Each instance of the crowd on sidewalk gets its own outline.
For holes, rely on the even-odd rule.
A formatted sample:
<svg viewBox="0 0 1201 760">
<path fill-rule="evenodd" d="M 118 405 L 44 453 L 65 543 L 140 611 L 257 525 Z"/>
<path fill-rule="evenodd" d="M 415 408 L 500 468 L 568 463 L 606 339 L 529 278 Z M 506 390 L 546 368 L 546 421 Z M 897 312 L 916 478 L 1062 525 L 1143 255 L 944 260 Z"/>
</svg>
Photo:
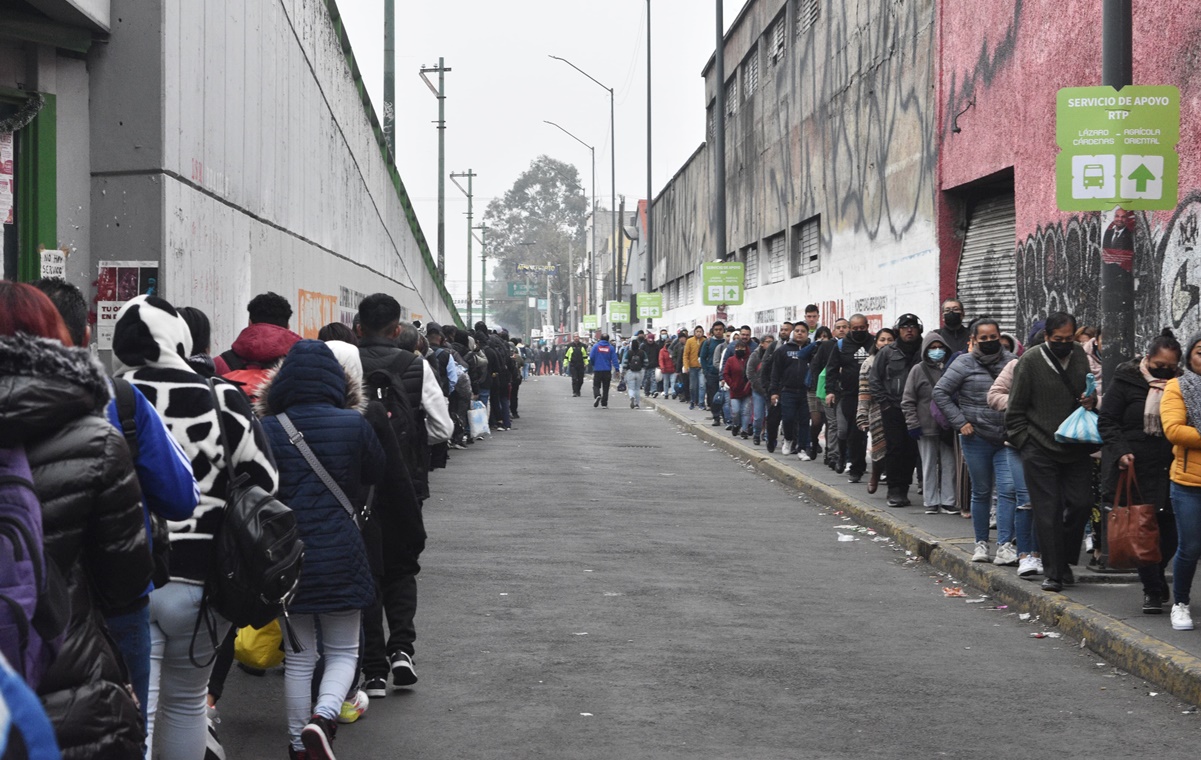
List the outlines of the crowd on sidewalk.
<svg viewBox="0 0 1201 760">
<path fill-rule="evenodd" d="M 208 315 L 147 294 L 124 303 L 112 331 L 112 374 L 93 357 L 87 303 L 80 290 L 61 280 L 43 280 L 31 285 L 0 281 L 0 596 L 0 700 L 30 758 L 224 758 L 213 722 L 234 657 L 250 672 L 263 672 L 262 655 L 284 666 L 280 738 L 291 758 L 332 759 L 337 725 L 356 722 L 372 700 L 415 685 L 417 576 L 426 539 L 421 510 L 438 471 L 489 435 L 513 430 L 525 362 L 519 342 L 479 321 L 472 331 L 430 323 L 407 323 L 396 299 L 382 292 L 363 298 L 352 326 L 332 322 L 310 341 L 291 331 L 292 305 L 274 292 L 257 295 L 248 304 L 249 323 L 226 352 L 213 354 Z M 236 582 L 272 612 L 256 625 L 232 625 Z M 255 577 L 223 551 L 236 540 L 279 564 Z M 276 598 L 266 592 L 272 582 L 284 584 Z M 250 518 L 236 526 L 230 515 Z"/>
<path fill-rule="evenodd" d="M 1092 569 L 1106 571 L 1106 516 L 1111 508 L 1135 502 L 1153 505 L 1159 544 L 1158 558 L 1138 565 L 1145 614 L 1160 614 L 1170 605 L 1173 629 L 1191 631 L 1190 590 L 1201 547 L 1201 333 L 1182 346 L 1167 328 L 1137 356 L 1123 358 L 1111 380 L 1101 377 L 1102 336 L 1096 327 L 1078 325 L 1073 315 L 1056 311 L 1034 325 L 1024 344 L 986 315 L 966 316 L 961 301 L 944 302 L 939 328 L 926 332 L 919 316 L 908 312 L 873 333 L 866 316 L 858 313 L 822 326 L 816 305 L 807 306 L 804 322 L 781 324 L 778 334 L 755 335 L 748 325 L 735 329 L 719 321 L 674 334 L 638 332 L 629 343 L 613 347 L 606 336 L 592 347 L 596 405 L 607 407 L 610 373 L 619 369 L 633 409 L 644 395 L 661 395 L 712 415 L 712 424 L 772 454 L 826 466 L 874 494 L 883 485 L 889 508 L 909 508 L 915 485 L 925 512 L 970 518 L 974 536 L 973 561 L 1015 567 L 1018 575 L 1056 593 L 1073 584 L 1083 553 Z M 1065 439 L 1060 430 L 1082 409 L 1092 412 L 1093 439 Z M 1126 472 L 1134 488 L 1124 490 Z"/>
</svg>

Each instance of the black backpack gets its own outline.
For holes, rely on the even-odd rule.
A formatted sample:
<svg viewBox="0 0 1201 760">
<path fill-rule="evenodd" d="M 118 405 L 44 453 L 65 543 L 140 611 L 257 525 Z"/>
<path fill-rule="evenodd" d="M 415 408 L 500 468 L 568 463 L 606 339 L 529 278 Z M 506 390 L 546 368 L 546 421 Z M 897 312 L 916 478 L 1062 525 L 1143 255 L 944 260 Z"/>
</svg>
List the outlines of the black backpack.
<svg viewBox="0 0 1201 760">
<path fill-rule="evenodd" d="M 390 426 L 395 434 L 407 467 L 420 497 L 426 497 L 428 466 L 421 451 L 424 442 L 418 426 L 419 415 L 403 385 L 402 377 L 418 359 L 414 354 L 409 363 L 398 371 L 394 369 L 377 369 L 368 374 L 365 381 L 369 399 L 379 400 L 387 412 Z"/>
<path fill-rule="evenodd" d="M 627 354 L 627 366 L 630 371 L 635 372 L 642 371 L 646 366 L 645 356 L 640 346 L 637 348 L 631 348 Z"/>
<path fill-rule="evenodd" d="M 223 420 L 222 408 L 214 380 L 208 380 L 217 416 L 229 484 L 221 527 L 214 539 L 214 564 L 206 585 L 205 602 L 237 627 L 249 626 L 259 628 L 286 613 L 286 607 L 295 592 L 301 569 L 304 548 L 300 538 L 296 519 L 293 511 L 259 486 L 245 484 L 245 475 L 234 477 L 232 453 Z M 206 616 L 198 616 L 197 627 Z"/>
</svg>

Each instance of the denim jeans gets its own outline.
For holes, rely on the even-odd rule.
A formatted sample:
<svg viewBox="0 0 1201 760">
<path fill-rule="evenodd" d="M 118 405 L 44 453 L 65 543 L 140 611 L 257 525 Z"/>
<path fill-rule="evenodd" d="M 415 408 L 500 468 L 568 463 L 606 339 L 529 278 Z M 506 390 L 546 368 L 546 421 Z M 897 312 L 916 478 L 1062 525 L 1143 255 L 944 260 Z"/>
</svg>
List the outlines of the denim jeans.
<svg viewBox="0 0 1201 760">
<path fill-rule="evenodd" d="M 740 398 L 731 398 L 729 404 L 731 411 L 731 422 L 735 427 L 736 432 L 740 429 L 750 434 L 753 418 L 753 406 L 754 402 L 751 396 Z"/>
<path fill-rule="evenodd" d="M 999 495 L 1003 493 L 1012 493 L 1015 506 L 1014 524 L 1018 554 L 1038 553 L 1039 549 L 1029 494 L 1027 490 L 1023 465 L 1016 449 L 1005 445 L 1003 459 L 996 460 L 995 467 L 996 488 Z"/>
<path fill-rule="evenodd" d="M 752 422 L 754 435 L 760 436 L 763 431 L 768 400 L 765 394 L 753 392 L 752 398 L 753 416 Z"/>
<path fill-rule="evenodd" d="M 971 511 L 975 540 L 987 542 L 989 538 L 989 516 L 993 486 L 997 485 L 997 545 L 1014 541 L 1017 502 L 1009 469 L 1009 455 L 1005 446 L 991 443 L 978 435 L 960 435 L 961 449 L 970 474 L 971 488 Z M 1001 469 L 1005 470 L 1009 481 L 1008 488 L 1001 488 Z"/>
<path fill-rule="evenodd" d="M 693 406 L 702 406 L 704 402 L 703 379 L 703 374 L 699 368 L 690 368 L 688 372 L 690 401 Z"/>
<path fill-rule="evenodd" d="M 627 392 L 631 401 L 637 404 L 640 400 L 640 396 L 645 373 L 643 370 L 634 371 L 632 370 L 627 370 L 626 377 Z"/>
<path fill-rule="evenodd" d="M 1190 592 L 1199 559 L 1201 559 L 1201 487 L 1184 486 L 1173 482 L 1170 489 L 1171 499 L 1176 521 L 1178 537 L 1178 545 L 1173 567 L 1173 591 L 1176 603 L 1188 604 L 1190 600 Z"/>
<path fill-rule="evenodd" d="M 290 619 L 298 641 L 304 649 L 298 653 L 289 651 L 285 660 L 284 695 L 289 737 L 292 747 L 298 750 L 304 749 L 299 735 L 312 714 L 320 715 L 335 721 L 338 717 L 342 704 L 357 676 L 361 613 L 358 609 L 316 614 L 291 614 Z M 323 668 L 315 707 L 312 703 L 312 682 L 319 654 L 317 634 L 320 627 L 320 652 Z"/>
<path fill-rule="evenodd" d="M 663 375 L 662 388 L 662 392 L 665 397 L 668 397 L 675 392 L 675 382 L 676 374 L 664 372 Z"/>
<path fill-rule="evenodd" d="M 810 448 L 809 410 L 805 391 L 783 391 L 780 395 L 782 433 L 785 440 L 793 441 L 796 445 L 796 451 Z"/>
<path fill-rule="evenodd" d="M 147 706 L 150 672 L 150 656 L 151 648 L 149 614 L 149 607 L 148 603 L 135 610 L 119 615 L 107 617 L 105 621 L 110 633 L 117 645 L 129 671 L 130 679 L 141 708 L 142 719 L 145 725 L 147 714 Z"/>
<path fill-rule="evenodd" d="M 151 644 L 150 677 L 148 693 L 148 757 L 200 759 L 204 757 L 207 732 L 206 709 L 206 693 L 215 647 L 203 622 L 193 641 L 203 590 L 202 586 L 175 581 L 151 593 L 149 611 Z M 223 640 L 231 624 L 210 608 L 208 612 L 215 619 L 217 643 Z M 199 668 L 192 662 L 193 654 L 197 662 L 210 664 Z"/>
</svg>

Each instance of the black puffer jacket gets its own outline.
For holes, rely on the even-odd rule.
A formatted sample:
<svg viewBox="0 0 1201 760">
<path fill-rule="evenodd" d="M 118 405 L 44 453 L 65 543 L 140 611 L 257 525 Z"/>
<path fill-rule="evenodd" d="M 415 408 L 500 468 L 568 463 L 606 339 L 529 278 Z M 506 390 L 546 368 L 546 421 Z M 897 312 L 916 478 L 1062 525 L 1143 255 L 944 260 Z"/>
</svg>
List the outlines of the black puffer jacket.
<svg viewBox="0 0 1201 760">
<path fill-rule="evenodd" d="M 1116 488 L 1119 472 L 1118 462 L 1122 456 L 1132 453 L 1140 492 L 1145 501 L 1154 504 L 1161 510 L 1169 508 L 1169 469 L 1172 463 L 1172 444 L 1162 435 L 1149 435 L 1144 428 L 1144 410 L 1150 387 L 1140 369 L 1141 357 L 1118 365 L 1112 381 L 1106 383 L 1106 392 L 1099 411 L 1098 424 L 1103 442 L 1102 455 L 1103 492 L 1106 502 L 1110 500 Z"/>
<path fill-rule="evenodd" d="M 137 705 L 125 686 L 128 678 L 97 612 L 135 603 L 149 584 L 153 567 L 144 525 L 140 492 L 125 439 L 102 415 L 110 396 L 104 374 L 83 349 L 69 349 L 54 341 L 20 335 L 0 338 L 0 446 L 23 445 L 31 466 L 35 488 L 42 506 L 46 551 L 66 580 L 72 611 L 64 645 L 39 685 L 39 692 L 54 727 L 64 758 L 140 758 L 143 729 Z"/>
</svg>

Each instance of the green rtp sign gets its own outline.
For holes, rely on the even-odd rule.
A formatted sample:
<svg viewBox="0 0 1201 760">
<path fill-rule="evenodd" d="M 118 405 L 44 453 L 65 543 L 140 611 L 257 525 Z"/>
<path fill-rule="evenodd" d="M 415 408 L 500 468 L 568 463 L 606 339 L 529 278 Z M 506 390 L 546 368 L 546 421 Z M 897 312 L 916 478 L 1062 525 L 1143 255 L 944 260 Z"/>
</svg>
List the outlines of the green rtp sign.
<svg viewBox="0 0 1201 760">
<path fill-rule="evenodd" d="M 663 317 L 663 297 L 662 293 L 637 293 L 636 299 L 638 314 L 638 318 L 643 319 L 649 318 L 653 319 Z"/>
<path fill-rule="evenodd" d="M 1171 210 L 1177 206 L 1179 158 L 1175 147 L 1180 138 L 1180 92 L 1175 86 L 1127 86 L 1119 90 L 1109 87 L 1066 88 L 1059 90 L 1057 100 L 1057 140 L 1060 150 L 1056 164 L 1057 206 L 1063 211 L 1107 211 L 1119 206 L 1127 210 Z"/>
<path fill-rule="evenodd" d="M 702 266 L 702 304 L 707 305 L 741 305 L 743 301 L 745 273 L 745 264 L 740 262 L 723 263 L 719 262 L 704 262 Z"/>
<path fill-rule="evenodd" d="M 609 318 L 609 322 L 614 324 L 621 323 L 630 322 L 630 309 L 629 304 L 623 301 L 607 300 L 607 310 Z"/>
<path fill-rule="evenodd" d="M 595 330 L 599 328 L 599 316 L 596 314 L 586 314 L 582 316 L 583 325 L 585 330 Z"/>
</svg>

